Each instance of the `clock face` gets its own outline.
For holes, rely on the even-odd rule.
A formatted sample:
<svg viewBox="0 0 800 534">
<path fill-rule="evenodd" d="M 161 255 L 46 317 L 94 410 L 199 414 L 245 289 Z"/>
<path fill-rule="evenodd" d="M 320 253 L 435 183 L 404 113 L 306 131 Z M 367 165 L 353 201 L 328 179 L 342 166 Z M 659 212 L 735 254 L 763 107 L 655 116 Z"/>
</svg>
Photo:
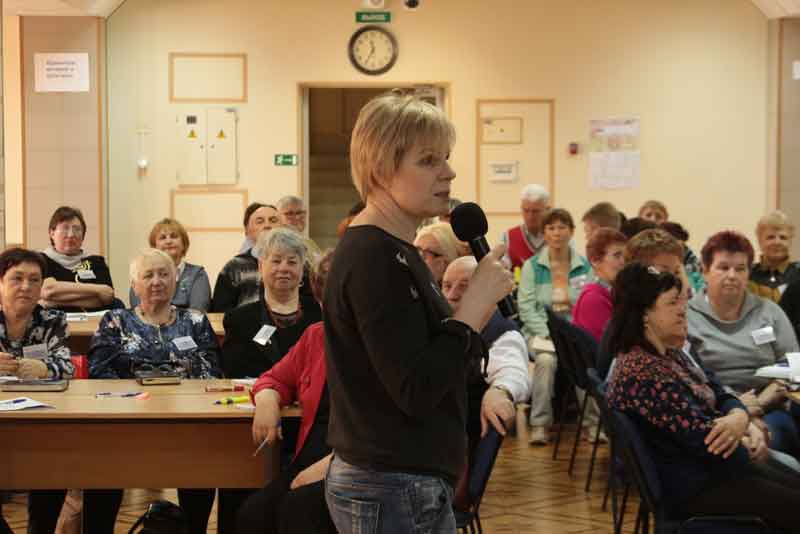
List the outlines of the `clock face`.
<svg viewBox="0 0 800 534">
<path fill-rule="evenodd" d="M 365 74 L 376 75 L 384 73 L 392 67 L 397 59 L 398 51 L 397 41 L 389 31 L 377 26 L 366 26 L 355 32 L 349 41 L 349 57 L 355 68 Z"/>
</svg>

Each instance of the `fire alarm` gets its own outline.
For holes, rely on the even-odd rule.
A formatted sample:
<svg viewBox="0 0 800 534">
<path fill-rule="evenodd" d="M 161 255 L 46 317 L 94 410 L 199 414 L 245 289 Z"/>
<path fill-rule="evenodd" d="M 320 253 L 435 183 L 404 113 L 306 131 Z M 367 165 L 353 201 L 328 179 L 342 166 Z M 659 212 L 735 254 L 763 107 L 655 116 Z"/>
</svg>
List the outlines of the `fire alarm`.
<svg viewBox="0 0 800 534">
<path fill-rule="evenodd" d="M 573 142 L 568 144 L 568 151 L 570 155 L 577 155 L 579 151 L 579 144 L 575 142 Z"/>
</svg>

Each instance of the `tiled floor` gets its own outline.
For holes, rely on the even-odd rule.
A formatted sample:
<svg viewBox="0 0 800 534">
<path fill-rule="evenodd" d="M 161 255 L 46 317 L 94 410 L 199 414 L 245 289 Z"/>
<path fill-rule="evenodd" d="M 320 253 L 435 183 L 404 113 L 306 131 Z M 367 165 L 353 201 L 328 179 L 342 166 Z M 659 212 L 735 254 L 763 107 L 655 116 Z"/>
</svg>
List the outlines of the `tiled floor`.
<svg viewBox="0 0 800 534">
<path fill-rule="evenodd" d="M 517 534 L 539 532 L 549 534 L 610 534 L 613 530 L 609 513 L 600 510 L 606 483 L 608 446 L 601 446 L 591 493 L 584 493 L 584 486 L 591 447 L 585 440 L 581 445 L 573 479 L 566 474 L 573 433 L 568 434 L 559 451 L 559 460 L 552 461 L 552 447 L 533 447 L 527 444 L 527 433 L 524 428 L 520 433 L 505 440 L 499 455 L 481 507 L 484 531 L 488 534 Z M 165 498 L 178 502 L 174 491 L 133 490 L 127 492 L 117 525 L 116 533 L 127 533 L 131 525 L 144 511 L 149 502 L 158 498 Z M 26 517 L 24 496 L 16 495 L 12 503 L 3 507 L 4 514 L 15 533 L 25 532 Z M 626 516 L 626 532 L 632 532 L 636 506 L 632 498 Z M 212 512 L 209 533 L 216 533 L 216 513 Z"/>
</svg>

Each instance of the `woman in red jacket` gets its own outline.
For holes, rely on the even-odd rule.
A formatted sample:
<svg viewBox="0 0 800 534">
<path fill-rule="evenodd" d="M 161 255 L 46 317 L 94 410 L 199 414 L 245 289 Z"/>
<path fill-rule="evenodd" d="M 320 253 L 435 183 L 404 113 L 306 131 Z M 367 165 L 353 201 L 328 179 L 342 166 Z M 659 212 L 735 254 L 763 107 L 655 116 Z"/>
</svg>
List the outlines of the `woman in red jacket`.
<svg viewBox="0 0 800 534">
<path fill-rule="evenodd" d="M 307 328 L 300 339 L 284 357 L 258 379 L 251 393 L 256 409 L 252 429 L 254 442 L 260 445 L 265 439 L 270 446 L 281 438 L 281 407 L 298 400 L 303 410 L 295 454 L 289 467 L 264 488 L 251 495 L 239 509 L 237 519 L 237 532 L 284 533 L 297 532 L 327 534 L 337 533 L 327 510 L 324 495 L 324 477 L 331 458 L 331 450 L 326 441 L 329 413 L 329 401 L 326 376 L 323 322 L 317 322 Z M 314 296 L 321 302 L 333 253 L 329 250 L 320 258 L 311 280 Z"/>
</svg>

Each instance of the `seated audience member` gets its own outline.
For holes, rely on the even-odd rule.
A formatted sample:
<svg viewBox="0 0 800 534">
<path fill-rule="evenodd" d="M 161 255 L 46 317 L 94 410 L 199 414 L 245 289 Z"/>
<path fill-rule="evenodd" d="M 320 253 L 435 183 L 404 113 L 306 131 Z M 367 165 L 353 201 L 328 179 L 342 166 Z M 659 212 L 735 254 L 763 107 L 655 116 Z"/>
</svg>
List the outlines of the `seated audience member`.
<svg viewBox="0 0 800 534">
<path fill-rule="evenodd" d="M 110 308 L 114 299 L 114 292 L 110 271 L 103 256 L 85 254 L 82 247 L 86 232 L 86 224 L 80 209 L 63 206 L 57 209 L 52 216 L 49 225 L 49 235 L 51 246 L 43 251 L 45 256 L 47 276 L 42 287 L 42 303 L 45 307 L 58 309 L 66 312 L 95 311 Z"/>
<path fill-rule="evenodd" d="M 523 265 L 527 259 L 537 254 L 545 244 L 542 232 L 542 218 L 549 207 L 550 195 L 542 186 L 535 184 L 528 184 L 521 190 L 521 212 L 523 219 L 523 223 L 510 229 L 501 236 L 501 241 L 508 246 L 503 260 L 513 271 Z"/>
<path fill-rule="evenodd" d="M 45 273 L 46 265 L 44 257 L 36 252 L 20 248 L 12 248 L 0 254 L 0 294 L 3 304 L 0 314 L 0 376 L 16 376 L 23 379 L 59 378 L 71 378 L 74 371 L 67 342 L 68 338 L 66 316 L 62 311 L 45 309 L 38 304 Z M 31 490 L 28 499 L 28 533 L 41 534 L 53 533 L 66 495 L 66 490 Z M 0 515 L 0 532 L 4 532 L 2 519 Z"/>
<path fill-rule="evenodd" d="M 530 421 L 531 429 L 530 442 L 537 444 L 546 444 L 549 440 L 549 429 L 553 417 L 551 400 L 554 394 L 555 376 L 557 365 L 556 356 L 546 341 L 549 337 L 545 307 L 549 307 L 556 313 L 564 316 L 570 321 L 572 308 L 585 284 L 589 282 L 592 274 L 590 263 L 575 251 L 570 244 L 574 231 L 574 223 L 570 214 L 564 209 L 553 209 L 546 214 L 542 220 L 544 240 L 546 244 L 537 255 L 528 259 L 523 266 L 518 293 L 519 315 L 530 353 L 535 355 L 532 390 Z"/>
<path fill-rule="evenodd" d="M 797 523 L 794 505 L 800 505 L 800 477 L 770 457 L 763 435 L 750 421 L 745 406 L 698 363 L 681 350 L 687 339 L 686 306 L 682 280 L 669 273 L 635 263 L 626 266 L 616 278 L 613 317 L 609 325 L 610 346 L 617 356 L 617 363 L 608 385 L 607 394 L 609 406 L 626 414 L 638 429 L 654 460 L 668 519 L 682 519 L 694 515 L 758 515 L 773 527 L 794 531 Z"/>
<path fill-rule="evenodd" d="M 657 224 L 651 221 L 638 217 L 627 219 L 622 225 L 621 223 L 620 231 L 629 239 L 645 230 L 657 228 Z"/>
<path fill-rule="evenodd" d="M 669 220 L 669 215 L 666 207 L 662 202 L 655 200 L 649 200 L 641 206 L 638 213 L 638 217 L 651 222 L 657 225 Z"/>
<path fill-rule="evenodd" d="M 483 387 L 478 388 L 479 396 L 468 397 L 474 406 L 480 405 L 481 409 L 469 410 L 468 423 L 468 435 L 478 437 L 485 434 L 488 424 L 492 425 L 502 434 L 514 421 L 514 405 L 527 399 L 529 393 L 527 369 L 528 353 L 526 342 L 516 325 L 496 311 L 480 333 L 489 350 L 489 357 L 486 370 L 486 377 L 478 376 Z M 443 276 L 442 291 L 454 313 L 459 309 L 462 296 L 467 289 L 477 266 L 477 262 L 474 256 L 464 256 L 456 259 L 448 266 Z"/>
<path fill-rule="evenodd" d="M 226 263 L 218 275 L 214 289 L 211 307 L 212 312 L 222 313 L 248 303 L 254 302 L 258 300 L 261 289 L 257 255 L 254 245 L 247 250 L 239 254 Z M 262 205 L 250 213 L 249 217 L 245 216 L 245 230 L 247 238 L 254 243 L 258 240 L 259 235 L 264 231 L 268 231 L 280 224 L 278 212 L 273 206 Z"/>
<path fill-rule="evenodd" d="M 138 371 L 175 371 L 185 378 L 210 378 L 219 376 L 217 339 L 209 321 L 201 311 L 179 308 L 171 304 L 176 285 L 175 264 L 172 258 L 161 250 L 147 249 L 131 261 L 130 276 L 139 303 L 135 308 L 109 311 L 103 317 L 90 345 L 89 358 L 89 378 L 134 378 Z M 122 489 L 102 489 L 98 490 L 84 490 L 84 523 L 91 534 L 112 534 L 123 495 Z M 214 498 L 214 489 L 178 489 L 179 502 L 188 517 L 189 533 L 205 533 Z"/>
<path fill-rule="evenodd" d="M 182 224 L 175 219 L 165 218 L 156 223 L 150 233 L 149 242 L 151 247 L 162 251 L 169 255 L 175 264 L 177 281 L 175 293 L 172 300 L 173 305 L 180 308 L 190 308 L 205 312 L 209 309 L 211 294 L 209 279 L 204 267 L 189 263 L 184 261 L 190 242 L 188 234 Z M 130 294 L 130 303 L 132 308 L 136 307 L 139 302 L 131 287 Z"/>
<path fill-rule="evenodd" d="M 308 534 L 330 533 L 335 534 L 336 530 L 327 511 L 324 492 L 324 478 L 331 456 L 331 450 L 326 441 L 329 416 L 329 402 L 326 379 L 323 323 L 319 321 L 307 327 L 298 341 L 279 362 L 261 375 L 251 391 L 256 409 L 252 430 L 254 444 L 259 445 L 265 440 L 273 447 L 282 436 L 281 407 L 299 401 L 303 408 L 298 438 L 291 464 L 263 489 L 251 494 L 238 510 L 237 517 L 237 532 L 279 533 L 302 532 Z M 327 251 L 320 259 L 311 277 L 312 290 L 320 305 L 334 251 Z"/>
<path fill-rule="evenodd" d="M 619 230 L 621 225 L 621 220 L 620 215 L 612 203 L 606 202 L 601 202 L 591 207 L 582 217 L 582 221 L 584 226 L 585 238 L 587 243 L 590 241 L 595 231 L 602 228 L 609 228 L 615 230 Z"/>
<path fill-rule="evenodd" d="M 667 221 L 659 224 L 658 228 L 663 230 L 670 234 L 680 243 L 684 250 L 683 262 L 684 270 L 688 279 L 692 292 L 698 292 L 705 288 L 705 281 L 703 277 L 701 262 L 688 245 L 689 235 L 688 231 L 680 224 L 675 222 Z"/>
<path fill-rule="evenodd" d="M 754 294 L 777 303 L 788 285 L 800 279 L 800 262 L 790 260 L 790 250 L 794 232 L 794 225 L 782 211 L 775 211 L 759 219 L 756 229 L 756 233 L 761 253 L 760 261 L 752 266 L 748 288 Z"/>
<path fill-rule="evenodd" d="M 308 326 L 321 320 L 321 311 L 315 299 L 301 292 L 300 287 L 307 258 L 307 250 L 303 236 L 288 228 L 276 228 L 261 235 L 257 247 L 260 253 L 259 264 L 263 290 L 257 295 L 257 300 L 226 312 L 223 322 L 226 334 L 223 346 L 222 370 L 226 376 L 232 378 L 257 377 L 277 363 L 298 340 Z"/>
<path fill-rule="evenodd" d="M 786 389 L 782 384 L 754 376 L 757 369 L 784 359 L 787 352 L 798 351 L 798 343 L 790 322 L 777 304 L 747 291 L 747 281 L 754 254 L 752 246 L 747 238 L 737 232 L 725 231 L 713 235 L 702 249 L 703 272 L 708 285 L 705 291 L 697 294 L 690 300 L 688 312 L 689 334 L 702 340 L 698 353 L 705 366 L 714 372 L 722 384 L 736 392 L 747 406 L 751 415 L 763 418 L 771 433 L 770 448 L 795 455 L 800 453 L 800 440 L 796 423 L 786 408 Z"/>
<path fill-rule="evenodd" d="M 414 244 L 431 272 L 435 281 L 441 286 L 443 276 L 447 266 L 459 256 L 459 241 L 455 235 L 450 224 L 441 222 L 422 227 L 417 233 Z"/>
<path fill-rule="evenodd" d="M 257 236 L 252 239 L 250 237 L 251 232 L 250 231 L 251 217 L 254 212 L 260 208 L 268 205 L 260 202 L 251 202 L 246 209 L 244 213 L 243 222 L 245 237 L 238 252 L 240 254 L 249 250 L 254 246 Z M 255 226 L 256 222 L 254 219 L 253 223 Z"/>
<path fill-rule="evenodd" d="M 589 332 L 599 343 L 602 337 L 603 332 L 612 315 L 612 304 L 611 289 L 617 274 L 625 266 L 624 255 L 624 250 L 627 239 L 621 232 L 610 228 L 600 228 L 594 232 L 586 247 L 587 256 L 595 276 L 595 281 L 586 285 L 580 294 L 573 309 L 572 316 L 573 323 Z"/>
<path fill-rule="evenodd" d="M 662 272 L 668 272 L 684 280 L 685 276 L 682 265 L 683 248 L 677 240 L 668 233 L 663 230 L 653 228 L 638 233 L 627 241 L 624 251 L 625 264 L 636 262 L 646 266 L 651 266 Z M 608 346 L 608 333 L 606 329 L 600 343 L 597 362 L 597 369 L 600 376 L 605 377 L 609 373 L 614 357 Z M 684 291 L 688 291 L 688 281 L 684 285 Z"/>
<path fill-rule="evenodd" d="M 279 214 L 281 223 L 283 226 L 292 228 L 302 235 L 304 235 L 307 217 L 307 209 L 304 200 L 296 196 L 289 195 L 281 198 L 277 203 L 277 207 Z M 309 260 L 313 262 L 320 256 L 321 252 L 316 243 L 308 237 L 305 237 L 309 255 Z"/>
<path fill-rule="evenodd" d="M 351 221 L 364 209 L 365 205 L 363 201 L 359 200 L 356 204 L 354 204 L 348 212 L 347 216 L 338 224 L 336 232 L 338 238 L 341 239 L 344 233 L 349 226 Z"/>
<path fill-rule="evenodd" d="M 451 212 L 459 205 L 463 203 L 459 198 L 451 197 L 448 203 L 448 213 L 438 217 L 438 222 L 451 223 Z"/>
</svg>

